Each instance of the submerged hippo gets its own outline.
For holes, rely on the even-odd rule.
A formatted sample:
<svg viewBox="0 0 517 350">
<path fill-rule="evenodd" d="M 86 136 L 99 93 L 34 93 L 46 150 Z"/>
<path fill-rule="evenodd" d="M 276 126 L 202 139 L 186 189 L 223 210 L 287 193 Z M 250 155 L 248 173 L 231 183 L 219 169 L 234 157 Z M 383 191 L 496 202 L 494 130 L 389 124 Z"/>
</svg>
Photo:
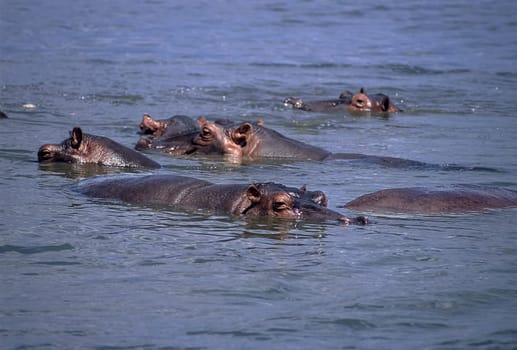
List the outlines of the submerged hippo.
<svg viewBox="0 0 517 350">
<path fill-rule="evenodd" d="M 382 190 L 361 196 L 345 204 L 346 208 L 360 211 L 386 213 L 440 214 L 457 214 L 517 206 L 517 191 L 487 186 L 473 185 L 467 185 L 463 184 L 439 188 L 431 188 L 421 187 L 390 189 Z"/>
<path fill-rule="evenodd" d="M 7 114 L 1 111 L 0 112 L 0 119 L 4 118 L 8 118 Z"/>
<path fill-rule="evenodd" d="M 198 136 L 202 133 L 204 124 L 208 121 L 203 117 L 199 117 L 197 121 L 185 116 L 175 116 L 165 120 L 156 120 L 148 115 L 144 115 L 144 119 L 140 125 L 140 129 L 144 132 L 144 130 L 149 130 L 148 125 L 159 125 L 159 128 L 166 127 L 161 132 L 161 136 L 155 137 L 151 131 L 146 135 L 141 136 L 134 148 L 141 151 L 154 150 L 174 156 L 180 156 L 194 154 L 208 155 L 215 154 L 221 155 L 225 153 L 220 145 L 214 142 L 207 142 Z M 229 119 L 219 118 L 213 123 L 222 127 L 236 124 Z M 258 120 L 254 125 L 263 125 L 262 120 Z M 225 147 L 231 147 L 230 144 Z"/>
<path fill-rule="evenodd" d="M 192 118 L 182 115 L 176 115 L 166 119 L 155 119 L 148 114 L 144 114 L 142 121 L 139 125 L 141 135 L 151 135 L 152 137 L 171 136 L 177 136 L 199 131 L 199 126 Z"/>
<path fill-rule="evenodd" d="M 367 95 L 362 87 L 359 92 L 354 94 L 348 91 L 341 93 L 338 99 L 306 102 L 299 98 L 289 97 L 284 100 L 284 105 L 290 105 L 296 109 L 300 109 L 305 111 L 322 112 L 362 111 L 367 112 L 400 112 L 401 110 L 396 106 L 391 103 L 390 99 L 387 95 L 381 94 Z"/>
<path fill-rule="evenodd" d="M 82 132 L 81 128 L 75 127 L 70 133 L 70 137 L 59 144 L 45 144 L 40 147 L 38 153 L 38 162 L 56 162 L 77 163 L 81 164 L 92 163 L 105 166 L 134 167 L 159 168 L 159 164 L 145 156 L 114 141 L 108 138 L 104 137 L 86 134 Z"/>
<path fill-rule="evenodd" d="M 290 97 L 287 98 L 283 101 L 286 106 L 291 105 L 294 109 L 298 109 L 306 111 L 319 112 L 334 112 L 349 111 L 349 104 L 351 103 L 353 95 L 350 91 L 346 91 L 341 93 L 338 99 L 325 100 L 305 102 L 300 98 Z"/>
<path fill-rule="evenodd" d="M 274 183 L 232 184 L 215 184 L 210 182 L 189 177 L 170 175 L 149 175 L 134 177 L 119 177 L 97 178 L 84 181 L 78 185 L 78 190 L 82 193 L 92 197 L 117 199 L 129 203 L 141 205 L 191 211 L 196 210 L 204 210 L 209 212 L 248 216 L 261 216 L 322 221 L 327 220 L 335 220 L 347 224 L 353 223 L 360 224 L 367 224 L 367 219 L 362 216 L 352 219 L 315 202 L 311 196 L 307 199 L 307 191 L 298 190 Z"/>
<path fill-rule="evenodd" d="M 263 158 L 280 158 L 296 160 L 335 160 L 339 159 L 346 160 L 363 160 L 387 166 L 401 167 L 406 166 L 431 166 L 428 164 L 416 161 L 392 157 L 376 156 L 353 153 L 332 153 L 321 148 L 304 143 L 287 137 L 273 130 L 260 125 L 256 125 L 246 122 L 230 127 L 225 127 L 208 121 L 204 121 L 201 127 L 201 133 L 193 139 L 193 143 L 200 144 L 209 145 L 223 154 L 228 156 L 232 159 L 241 159 L 245 157 L 252 160 Z"/>
</svg>

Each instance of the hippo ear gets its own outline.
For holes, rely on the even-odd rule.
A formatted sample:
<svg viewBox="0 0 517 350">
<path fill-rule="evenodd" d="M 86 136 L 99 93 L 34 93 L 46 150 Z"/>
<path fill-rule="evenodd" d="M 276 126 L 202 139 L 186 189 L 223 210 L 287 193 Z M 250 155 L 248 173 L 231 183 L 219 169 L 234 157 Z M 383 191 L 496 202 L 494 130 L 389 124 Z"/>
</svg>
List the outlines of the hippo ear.
<svg viewBox="0 0 517 350">
<path fill-rule="evenodd" d="M 299 190 L 301 191 L 299 192 L 303 192 L 303 193 L 307 191 L 307 185 L 305 184 L 302 186 L 301 186 Z"/>
<path fill-rule="evenodd" d="M 248 122 L 244 122 L 246 123 L 243 123 L 238 127 L 236 131 L 241 134 L 246 135 L 247 135 L 252 132 L 253 126 Z"/>
<path fill-rule="evenodd" d="M 83 136 L 81 128 L 75 126 L 71 132 L 71 142 L 72 148 L 77 149 L 79 148 L 82 142 Z"/>
<path fill-rule="evenodd" d="M 232 134 L 232 138 L 233 142 L 234 142 L 242 147 L 246 146 L 248 140 L 251 133 L 252 133 L 253 127 L 251 123 L 245 122 L 240 125 L 236 128 Z"/>
<path fill-rule="evenodd" d="M 197 119 L 197 120 L 199 127 L 202 128 L 203 126 L 207 121 L 205 117 L 201 116 Z"/>
<path fill-rule="evenodd" d="M 384 111 L 389 111 L 390 101 L 389 97 L 387 96 L 383 96 L 381 100 L 381 104 L 380 106 L 383 112 Z"/>
<path fill-rule="evenodd" d="M 365 92 L 364 93 L 364 88 L 363 86 L 360 90 L 360 93 L 364 94 Z"/>
<path fill-rule="evenodd" d="M 250 184 L 246 192 L 247 198 L 253 203 L 257 203 L 260 201 L 261 195 L 260 191 L 255 183 L 251 184 Z"/>
</svg>

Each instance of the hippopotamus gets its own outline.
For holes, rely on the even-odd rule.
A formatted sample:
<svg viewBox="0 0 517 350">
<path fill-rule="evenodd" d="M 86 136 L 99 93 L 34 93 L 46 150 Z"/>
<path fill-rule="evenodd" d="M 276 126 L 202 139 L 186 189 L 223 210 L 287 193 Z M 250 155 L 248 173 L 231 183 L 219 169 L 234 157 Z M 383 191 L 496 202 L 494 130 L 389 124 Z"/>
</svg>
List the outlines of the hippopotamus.
<svg viewBox="0 0 517 350">
<path fill-rule="evenodd" d="M 230 162 L 239 163 L 243 161 L 254 161 L 267 158 L 271 158 L 287 160 L 315 160 L 319 161 L 336 160 L 355 160 L 377 164 L 388 167 L 414 167 L 445 170 L 470 170 L 493 171 L 498 170 L 482 167 L 466 167 L 454 165 L 439 165 L 395 157 L 367 155 L 356 153 L 333 153 L 318 147 L 307 144 L 287 137 L 264 126 L 262 119 L 254 123 L 249 122 L 235 123 L 231 122 L 227 123 L 211 122 L 200 116 L 198 120 L 198 131 L 183 135 L 167 137 L 159 137 L 155 139 L 141 138 L 134 148 L 140 150 L 154 150 L 174 156 L 209 155 L 224 155 Z"/>
<path fill-rule="evenodd" d="M 141 135 L 150 135 L 154 138 L 164 136 L 178 136 L 200 131 L 199 130 L 199 126 L 192 118 L 182 115 L 176 115 L 166 119 L 155 119 L 148 114 L 144 114 L 142 121 L 139 125 Z"/>
<path fill-rule="evenodd" d="M 7 114 L 2 111 L 0 111 L 0 119 L 4 118 L 8 118 Z"/>
<path fill-rule="evenodd" d="M 141 154 L 118 143 L 106 137 L 91 135 L 82 132 L 81 128 L 75 127 L 70 133 L 70 137 L 59 144 L 45 144 L 40 147 L 38 153 L 38 161 L 43 163 L 54 162 L 77 163 L 81 164 L 92 163 L 106 166 L 129 167 L 156 168 L 161 167 L 158 163 Z"/>
<path fill-rule="evenodd" d="M 458 185 L 445 186 L 437 188 L 417 187 L 387 189 L 363 195 L 345 204 L 344 207 L 358 211 L 370 212 L 389 213 L 428 214 L 430 215 L 445 214 L 458 214 L 483 211 L 489 209 L 494 209 L 512 207 L 517 207 L 517 191 L 495 187 L 465 184 L 456 184 Z"/>
<path fill-rule="evenodd" d="M 339 112 L 348 111 L 353 112 L 357 111 L 366 112 L 400 112 L 401 110 L 396 106 L 392 104 L 389 97 L 383 94 L 366 95 L 364 88 L 361 88 L 359 92 L 354 94 L 348 91 L 341 93 L 338 99 L 306 102 L 299 98 L 289 97 L 284 100 L 284 105 L 292 105 L 293 108 L 306 111 L 321 112 Z"/>
<path fill-rule="evenodd" d="M 326 150 L 284 136 L 276 131 L 260 125 L 244 122 L 235 126 L 226 127 L 204 120 L 202 124 L 200 134 L 194 138 L 193 142 L 197 144 L 211 145 L 215 149 L 233 159 L 241 159 L 245 157 L 252 160 L 263 158 L 279 158 L 297 160 L 315 160 L 319 161 L 330 160 L 362 160 L 387 166 L 397 167 L 412 166 L 430 166 L 430 164 L 416 161 L 392 157 L 367 155 L 355 153 L 332 153 Z"/>
<path fill-rule="evenodd" d="M 211 154 L 226 154 L 223 150 L 223 146 L 214 142 L 208 142 L 198 136 L 203 134 L 203 127 L 206 122 L 205 117 L 199 117 L 196 121 L 191 118 L 184 116 L 174 116 L 165 120 L 156 120 L 148 115 L 144 115 L 143 121 L 140 125 L 141 133 L 143 133 L 134 148 L 140 151 L 153 150 L 175 156 L 180 156 L 194 154 L 210 155 Z M 219 118 L 213 123 L 221 127 L 234 125 L 234 122 L 225 118 Z M 263 125 L 263 120 L 258 120 L 254 125 Z M 156 137 L 153 130 L 160 130 Z M 233 146 L 229 143 L 225 148 Z"/>
<path fill-rule="evenodd" d="M 319 221 L 334 220 L 346 224 L 367 224 L 367 218 L 363 216 L 355 218 L 349 218 L 318 203 L 311 194 L 307 197 L 308 192 L 302 189 L 298 190 L 275 183 L 227 184 L 215 184 L 211 182 L 190 177 L 171 175 L 148 175 L 144 176 L 120 177 L 103 177 L 85 180 L 78 185 L 78 190 L 82 193 L 91 197 L 117 199 L 128 203 L 146 206 L 192 211 L 202 210 L 213 213 L 223 213 L 232 215 L 251 216 L 260 216 Z"/>
</svg>

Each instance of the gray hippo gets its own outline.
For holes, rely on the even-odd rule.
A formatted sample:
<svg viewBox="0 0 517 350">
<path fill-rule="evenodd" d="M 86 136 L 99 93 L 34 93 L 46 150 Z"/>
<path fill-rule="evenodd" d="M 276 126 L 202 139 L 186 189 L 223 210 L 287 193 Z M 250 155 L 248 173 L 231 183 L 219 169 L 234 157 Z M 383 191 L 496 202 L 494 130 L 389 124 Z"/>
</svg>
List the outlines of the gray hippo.
<svg viewBox="0 0 517 350">
<path fill-rule="evenodd" d="M 460 184 L 445 187 L 435 188 L 420 187 L 387 189 L 363 195 L 345 204 L 344 207 L 358 211 L 385 213 L 400 213 L 423 214 L 437 215 L 438 214 L 457 214 L 517 206 L 517 191 L 488 186 Z"/>
<path fill-rule="evenodd" d="M 213 213 L 224 213 L 232 215 L 253 216 L 262 216 L 315 221 L 323 221 L 332 220 L 347 224 L 367 224 L 367 218 L 362 216 L 355 218 L 349 218 L 314 201 L 311 194 L 307 199 L 307 192 L 273 183 L 232 184 L 216 184 L 206 181 L 190 177 L 171 175 L 146 175 L 148 176 L 102 177 L 82 181 L 77 188 L 80 192 L 91 197 L 117 199 L 128 203 L 146 206 L 191 211 L 202 210 Z"/>
<path fill-rule="evenodd" d="M 348 91 L 341 93 L 338 99 L 306 102 L 299 98 L 289 97 L 284 100 L 284 105 L 290 105 L 294 108 L 306 111 L 319 112 L 341 112 L 345 111 L 356 112 L 398 112 L 402 111 L 398 107 L 391 103 L 389 96 L 380 93 L 371 95 L 366 94 L 364 88 L 361 88 L 359 92 L 354 94 Z"/>
<path fill-rule="evenodd" d="M 259 161 L 263 159 L 300 160 L 354 160 L 376 164 L 388 167 L 416 167 L 440 170 L 465 170 L 498 171 L 494 169 L 481 167 L 466 167 L 454 165 L 439 165 L 388 156 L 378 156 L 355 153 L 332 153 L 321 148 L 307 144 L 297 140 L 289 138 L 265 126 L 262 120 L 256 122 L 228 123 L 211 122 L 200 116 L 198 120 L 198 131 L 183 135 L 167 137 L 159 137 L 154 139 L 140 138 L 135 148 L 142 151 L 151 150 L 162 152 L 172 156 L 215 155 L 224 155 L 226 159 L 234 163 L 240 163 L 244 161 Z"/>
<path fill-rule="evenodd" d="M 3 119 L 8 118 L 7 114 L 2 111 L 0 111 L 0 119 Z"/>
<path fill-rule="evenodd" d="M 180 156 L 194 154 L 202 155 L 221 154 L 225 154 L 216 143 L 209 142 L 205 142 L 201 139 L 196 139 L 200 134 L 206 121 L 205 117 L 199 117 L 197 121 L 185 116 L 174 116 L 165 120 L 157 120 L 148 115 L 144 115 L 143 121 L 140 125 L 141 134 L 143 134 L 135 145 L 135 149 L 142 151 L 147 151 L 151 150 L 156 151 L 174 156 Z M 227 118 L 220 118 L 215 120 L 214 124 L 222 127 L 236 124 Z M 263 125 L 262 120 L 258 120 L 254 125 Z M 159 130 L 157 134 L 152 130 Z M 230 143 L 227 147 L 231 147 Z"/>
<path fill-rule="evenodd" d="M 156 119 L 148 114 L 144 114 L 142 121 L 139 125 L 140 134 L 145 135 L 150 135 L 154 138 L 165 136 L 165 137 L 186 135 L 190 133 L 199 131 L 198 123 L 190 117 L 182 115 L 176 115 L 166 119 Z"/>
<path fill-rule="evenodd" d="M 328 160 L 360 160 L 391 167 L 434 166 L 430 164 L 411 160 L 392 157 L 367 155 L 355 153 L 332 153 L 321 148 L 304 143 L 287 137 L 267 127 L 246 122 L 230 127 L 226 127 L 204 120 L 201 127 L 201 133 L 193 139 L 193 143 L 198 144 L 209 145 L 231 159 L 239 160 L 245 157 L 251 160 L 266 158 L 276 158 L 296 160 L 315 160 L 319 161 Z"/>
<path fill-rule="evenodd" d="M 196 128 L 188 127 L 185 132 L 174 132 L 171 126 L 177 124 L 181 126 L 193 125 L 182 118 L 179 122 L 170 123 L 165 133 L 157 138 L 142 136 L 135 146 L 137 150 L 143 151 L 152 150 L 166 153 L 172 156 L 211 155 L 225 155 L 230 160 L 238 163 L 244 158 L 251 161 L 266 158 L 273 158 L 295 160 L 330 160 L 334 159 L 349 160 L 362 160 L 393 167 L 414 166 L 422 166 L 426 163 L 392 157 L 383 157 L 353 153 L 333 153 L 288 137 L 264 126 L 262 119 L 255 122 L 245 122 L 237 124 L 224 119 L 211 122 L 202 117 L 198 118 Z M 149 115 L 143 117 L 149 120 Z"/>
<path fill-rule="evenodd" d="M 106 137 L 91 135 L 82 132 L 81 128 L 75 127 L 70 133 L 70 137 L 59 144 L 45 144 L 40 147 L 38 151 L 38 161 L 43 163 L 54 162 L 76 163 L 83 164 L 90 163 L 107 166 L 157 168 L 161 167 L 158 163 L 141 154 L 118 143 Z"/>
</svg>

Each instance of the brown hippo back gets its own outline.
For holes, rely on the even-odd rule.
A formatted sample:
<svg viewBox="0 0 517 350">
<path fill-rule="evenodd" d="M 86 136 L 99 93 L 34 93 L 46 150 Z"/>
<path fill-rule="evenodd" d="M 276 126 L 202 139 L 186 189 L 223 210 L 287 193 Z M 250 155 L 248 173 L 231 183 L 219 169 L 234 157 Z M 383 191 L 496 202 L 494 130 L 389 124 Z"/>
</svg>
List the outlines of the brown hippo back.
<svg viewBox="0 0 517 350">
<path fill-rule="evenodd" d="M 387 189 L 375 192 L 361 196 L 345 204 L 346 208 L 352 209 L 360 211 L 386 213 L 406 213 L 429 214 L 457 214 L 482 211 L 488 209 L 504 208 L 517 206 L 517 191 L 494 187 L 473 185 L 455 185 L 448 187 L 435 189 L 422 187 Z"/>
</svg>

